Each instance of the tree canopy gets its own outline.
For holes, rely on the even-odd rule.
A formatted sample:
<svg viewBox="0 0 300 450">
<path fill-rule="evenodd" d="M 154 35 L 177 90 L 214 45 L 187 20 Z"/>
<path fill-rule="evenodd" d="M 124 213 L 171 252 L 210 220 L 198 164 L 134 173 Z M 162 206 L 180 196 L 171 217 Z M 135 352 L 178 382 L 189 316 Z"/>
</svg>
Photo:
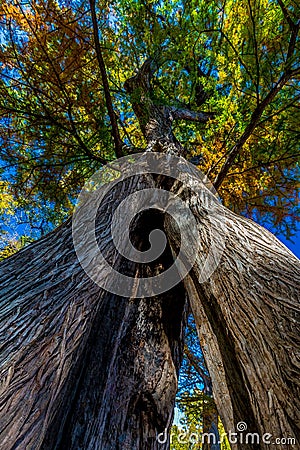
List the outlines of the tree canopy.
<svg viewBox="0 0 300 450">
<path fill-rule="evenodd" d="M 105 67 L 109 92 L 123 153 L 130 151 L 125 146 L 141 148 L 145 146 L 140 126 L 132 110 L 132 102 L 123 83 L 150 57 L 155 61 L 155 71 L 151 80 L 151 94 L 154 99 L 185 111 L 209 113 L 209 121 L 199 122 L 184 113 L 175 126 L 176 136 L 185 147 L 186 153 L 217 187 L 224 204 L 232 209 L 289 235 L 295 230 L 298 212 L 299 142 L 300 55 L 299 50 L 299 3 L 292 0 L 254 0 L 145 2 L 127 1 L 97 2 L 25 1 L 2 1 L 0 12 L 1 30 L 0 61 L 0 113 L 2 217 L 6 219 L 12 210 L 18 210 L 17 221 L 30 224 L 26 232 L 30 237 L 44 233 L 62 221 L 70 212 L 79 189 L 92 172 L 117 156 L 111 124 L 99 54 Z M 95 36 L 90 8 L 95 10 L 98 27 Z M 99 53 L 95 44 L 99 36 Z"/>
</svg>

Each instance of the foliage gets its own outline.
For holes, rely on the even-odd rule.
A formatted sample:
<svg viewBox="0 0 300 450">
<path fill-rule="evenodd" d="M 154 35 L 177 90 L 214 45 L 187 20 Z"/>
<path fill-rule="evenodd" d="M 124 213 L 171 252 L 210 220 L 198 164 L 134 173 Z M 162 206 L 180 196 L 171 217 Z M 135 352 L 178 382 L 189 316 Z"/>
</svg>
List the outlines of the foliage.
<svg viewBox="0 0 300 450">
<path fill-rule="evenodd" d="M 99 165 L 100 155 L 106 157 L 111 145 L 108 141 L 102 93 L 97 66 L 94 61 L 89 26 L 85 21 L 85 12 L 80 7 L 73 9 L 53 1 L 48 2 L 34 2 L 26 4 L 17 2 L 3 2 L 1 8 L 1 20 L 4 32 L 0 50 L 1 72 L 0 84 L 1 142 L 1 163 L 4 177 L 11 182 L 11 191 L 20 206 L 36 204 L 47 212 L 42 202 L 52 202 L 57 216 L 64 218 L 63 210 L 72 208 L 71 198 L 76 195 L 81 184 Z"/>
<path fill-rule="evenodd" d="M 0 261 L 12 255 L 30 243 L 33 242 L 33 239 L 25 235 L 21 235 L 23 236 L 13 237 L 9 236 L 9 238 L 4 240 L 4 244 L 3 248 L 0 240 Z"/>
<path fill-rule="evenodd" d="M 224 203 L 235 211 L 276 227 L 290 236 L 295 228 L 298 210 L 299 142 L 299 42 L 296 20 L 299 15 L 299 5 L 296 1 L 258 0 L 199 1 L 143 2 L 118 0 L 97 2 L 101 45 L 122 140 L 129 145 L 143 147 L 144 140 L 123 87 L 124 82 L 148 56 L 157 60 L 157 71 L 152 81 L 153 97 L 159 102 L 217 113 L 208 125 L 186 122 L 176 123 L 175 133 L 191 155 L 199 155 L 199 167 L 213 181 L 221 170 L 228 154 L 251 122 L 253 115 L 287 70 L 292 74 L 271 102 L 266 105 L 255 128 L 238 153 L 219 191 Z M 52 209 L 58 222 L 63 220 L 72 208 L 73 201 L 85 179 L 105 162 L 115 156 L 100 74 L 94 47 L 92 26 L 88 2 L 69 2 L 50 0 L 22 2 L 7 0 L 1 3 L 0 18 L 2 29 L 0 52 L 0 126 L 2 178 L 9 183 L 10 194 L 20 207 L 31 210 L 31 219 L 36 227 L 34 210 L 41 209 L 43 217 L 50 218 Z"/>
<path fill-rule="evenodd" d="M 185 424 L 181 425 L 173 425 L 171 432 L 171 441 L 170 450 L 202 450 L 202 429 L 200 424 L 195 422 L 190 422 L 187 427 Z M 219 426 L 220 442 L 220 450 L 230 450 L 230 445 L 227 438 L 223 427 L 221 422 Z M 213 442 L 213 440 L 210 441 Z"/>
<path fill-rule="evenodd" d="M 1 180 L 0 185 L 0 194 L 1 192 L 0 199 L 0 213 L 1 215 L 8 214 L 6 215 L 11 215 L 14 213 L 15 203 L 13 196 L 10 191 L 8 182 L 2 182 Z"/>
</svg>

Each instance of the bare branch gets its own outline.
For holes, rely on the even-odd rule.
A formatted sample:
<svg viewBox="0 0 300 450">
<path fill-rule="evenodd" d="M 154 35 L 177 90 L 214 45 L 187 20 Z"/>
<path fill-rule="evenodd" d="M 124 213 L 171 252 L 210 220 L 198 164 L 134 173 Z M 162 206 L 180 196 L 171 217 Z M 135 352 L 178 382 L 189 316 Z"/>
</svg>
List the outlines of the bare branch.
<svg viewBox="0 0 300 450">
<path fill-rule="evenodd" d="M 226 176 L 236 157 L 245 143 L 249 138 L 258 124 L 262 115 L 266 108 L 273 100 L 287 82 L 296 74 L 300 71 L 300 67 L 299 69 L 285 72 L 279 80 L 260 104 L 256 107 L 251 116 L 250 121 L 245 130 L 236 144 L 232 147 L 224 164 L 214 181 L 214 185 L 217 190 L 220 187 Z"/>
<path fill-rule="evenodd" d="M 188 360 L 191 365 L 195 370 L 200 377 L 204 384 L 204 393 L 206 393 L 211 392 L 212 384 L 210 376 L 206 373 L 204 369 L 201 365 L 199 359 L 195 357 L 195 356 L 186 345 L 185 347 L 185 354 Z"/>
<path fill-rule="evenodd" d="M 99 38 L 99 33 L 96 12 L 95 4 L 95 0 L 89 0 L 91 11 L 92 20 L 93 26 L 94 40 L 96 53 L 99 67 L 101 74 L 103 84 L 106 103 L 108 114 L 110 118 L 112 129 L 112 135 L 114 140 L 116 155 L 119 159 L 123 154 L 122 149 L 123 144 L 119 132 L 116 115 L 114 111 L 110 91 L 106 69 L 100 45 Z"/>
<path fill-rule="evenodd" d="M 291 33 L 288 50 L 286 60 L 286 65 L 288 69 L 290 69 L 292 64 L 292 58 L 295 50 L 297 38 L 299 32 L 300 24 L 300 20 L 299 23 L 297 25 L 293 25 L 293 28 L 291 29 Z"/>
<path fill-rule="evenodd" d="M 196 112 L 188 109 L 184 109 L 173 107 L 169 107 L 170 111 L 172 115 L 173 119 L 185 120 L 197 122 L 204 123 L 211 119 L 215 116 L 215 113 L 201 112 Z"/>
<path fill-rule="evenodd" d="M 295 24 L 291 17 L 288 10 L 283 2 L 283 0 L 278 0 L 278 3 L 281 9 L 285 19 L 287 22 L 289 26 L 291 33 L 288 50 L 286 60 L 286 64 L 289 69 L 291 65 L 291 59 L 295 50 L 296 40 L 299 32 L 300 24 L 300 20 L 296 23 Z"/>
<path fill-rule="evenodd" d="M 288 23 L 291 29 L 293 28 L 295 24 L 294 23 L 290 16 L 288 11 L 285 5 L 282 0 L 277 0 L 280 7 L 286 20 Z"/>
<path fill-rule="evenodd" d="M 257 105 L 259 105 L 260 99 L 259 89 L 260 81 L 260 67 L 258 51 L 258 46 L 256 32 L 256 26 L 254 13 L 251 5 L 251 1 L 249 0 L 248 0 L 248 4 L 252 26 L 253 34 L 254 47 L 256 66 L 256 83 L 255 81 L 256 97 Z"/>
</svg>

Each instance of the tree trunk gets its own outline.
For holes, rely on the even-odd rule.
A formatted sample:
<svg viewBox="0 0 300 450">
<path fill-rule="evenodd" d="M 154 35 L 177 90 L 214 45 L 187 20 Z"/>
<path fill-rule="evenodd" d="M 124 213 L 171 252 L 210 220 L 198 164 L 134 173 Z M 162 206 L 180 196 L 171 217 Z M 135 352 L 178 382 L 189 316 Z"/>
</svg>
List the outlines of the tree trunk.
<svg viewBox="0 0 300 450">
<path fill-rule="evenodd" d="M 237 216 L 220 205 L 203 183 L 195 180 L 198 194 L 192 187 L 162 176 L 138 176 L 130 178 L 110 192 L 99 208 L 96 230 L 99 247 L 112 267 L 136 278 L 146 272 L 150 277 L 169 267 L 179 250 L 181 239 L 179 232 L 190 226 L 183 214 L 176 226 L 170 217 L 151 212 L 140 217 L 131 230 L 136 248 L 145 249 L 150 231 L 159 227 L 166 232 L 169 244 L 158 260 L 142 267 L 129 262 L 119 255 L 113 244 L 110 232 L 112 215 L 122 200 L 137 190 L 155 187 L 170 190 L 184 201 L 196 220 L 199 243 L 197 248 L 187 248 L 187 252 L 197 254 L 196 262 L 184 282 L 170 291 L 150 299 L 121 298 L 108 293 L 92 282 L 81 268 L 73 247 L 70 221 L 48 236 L 0 264 L 1 296 L 1 355 L 0 436 L 2 449 L 168 449 L 168 442 L 159 444 L 156 435 L 170 428 L 182 351 L 186 291 L 189 297 L 203 351 L 212 380 L 215 401 L 227 432 L 236 432 L 237 422 L 245 422 L 249 432 L 260 433 L 260 443 L 247 444 L 247 449 L 269 449 L 273 447 L 261 441 L 263 433 L 271 433 L 274 438 L 299 437 L 299 303 L 297 298 L 300 273 L 299 260 L 271 234 L 253 222 Z M 171 154 L 184 154 L 184 150 L 172 133 L 172 121 L 185 113 L 152 103 L 150 93 L 151 63 L 145 63 L 139 73 L 127 82 L 127 91 L 132 94 L 132 104 L 148 143 L 148 149 Z M 88 236 L 86 252 L 88 259 L 93 251 L 92 236 Z M 231 449 L 243 450 L 246 445 L 239 440 Z M 86 217 L 81 229 L 87 230 L 90 217 Z M 100 276 L 109 277 L 109 273 L 104 271 Z"/>
<path fill-rule="evenodd" d="M 294 437 L 299 446 L 300 427 L 299 408 L 300 404 L 299 391 L 300 355 L 299 336 L 299 295 L 300 267 L 299 260 L 269 232 L 251 221 L 236 215 L 217 203 L 213 195 L 197 177 L 193 177 L 194 169 L 185 168 L 192 177 L 188 184 L 176 181 L 167 187 L 186 202 L 197 223 L 199 246 L 193 250 L 197 253 L 196 263 L 185 280 L 185 285 L 195 319 L 202 348 L 212 380 L 215 400 L 227 432 L 235 432 L 247 426 L 248 432 L 259 433 L 259 443 L 247 443 L 249 449 L 267 449 L 275 439 Z M 171 154 L 184 154 L 184 150 L 173 135 L 172 120 L 181 118 L 171 107 L 159 106 L 152 101 L 151 78 L 155 70 L 155 62 L 150 59 L 144 63 L 138 73 L 127 81 L 127 92 L 132 95 L 132 105 L 148 143 L 148 149 Z M 170 217 L 166 216 L 165 230 L 174 255 L 178 252 L 180 245 L 180 231 L 189 225 L 183 215 L 176 227 Z M 232 442 L 232 449 L 243 449 L 245 445 L 242 432 L 237 443 Z M 264 433 L 272 434 L 271 442 L 263 442 Z M 281 448 L 289 448 L 284 443 Z M 160 186 L 164 188 L 164 180 Z"/>
<path fill-rule="evenodd" d="M 168 443 L 158 443 L 157 435 L 170 427 L 177 384 L 177 375 L 182 355 L 182 330 L 185 314 L 185 290 L 181 284 L 167 293 L 148 299 L 125 299 L 105 292 L 89 279 L 79 265 L 73 246 L 70 221 L 52 233 L 1 263 L 1 327 L 2 331 L 1 354 L 1 441 L 3 449 L 151 449 L 168 448 Z M 249 432 L 272 434 L 274 438 L 299 437 L 299 336 L 297 290 L 300 272 L 299 261 L 271 234 L 253 222 L 235 215 L 211 199 L 212 194 L 201 184 L 201 195 L 197 196 L 177 183 L 161 177 L 156 179 L 159 187 L 168 187 L 187 203 L 197 221 L 202 252 L 184 282 L 195 318 L 202 347 L 212 379 L 215 400 L 227 432 L 235 432 L 237 422 L 246 422 Z M 135 177 L 109 195 L 99 209 L 96 231 L 101 249 L 116 269 L 121 269 L 128 274 L 143 274 L 139 267 L 124 261 L 114 249 L 107 227 L 116 208 L 129 193 L 153 185 L 155 178 Z M 168 267 L 172 261 L 171 250 L 176 253 L 180 244 L 179 229 L 169 217 L 152 212 L 140 217 L 133 232 L 136 247 L 144 249 L 151 229 L 164 228 L 170 244 L 159 260 L 143 268 L 150 275 Z M 204 272 L 214 267 L 214 258 L 218 251 L 209 256 L 211 244 L 224 253 L 215 271 Z M 273 448 L 260 440 L 259 444 L 247 444 L 249 449 Z M 238 442 L 231 449 L 243 449 L 245 444 Z M 210 264 L 204 266 L 202 256 L 208 256 Z M 227 244 L 222 250 L 224 236 Z M 186 224 L 184 215 L 181 226 Z"/>
<path fill-rule="evenodd" d="M 202 251 L 193 269 L 185 280 L 185 284 L 196 323 L 201 345 L 212 380 L 214 397 L 226 431 L 237 432 L 239 422 L 245 422 L 248 429 L 239 435 L 238 441 L 249 432 L 260 434 L 260 444 L 248 444 L 247 448 L 263 449 L 272 448 L 269 443 L 262 442 L 263 433 L 272 433 L 271 443 L 277 438 L 294 437 L 299 446 L 300 426 L 299 372 L 300 368 L 299 335 L 299 295 L 300 267 L 299 260 L 272 234 L 252 221 L 236 215 L 219 204 L 214 204 L 212 211 L 206 206 L 213 203 L 209 199 L 212 195 L 203 185 L 202 194 L 198 197 L 190 191 L 190 195 L 185 194 L 185 200 L 196 218 Z M 211 272 L 203 263 L 203 252 L 209 260 L 211 247 L 215 248 L 214 254 L 220 254 L 225 239 L 226 239 L 221 259 L 215 271 Z M 176 230 L 167 219 L 166 230 L 173 250 L 178 249 Z M 232 443 L 232 449 L 244 449 L 245 439 L 243 443 Z M 182 187 L 173 185 L 173 192 L 180 192 Z M 280 444 L 282 449 L 289 448 L 289 445 Z M 212 257 L 209 264 L 215 264 Z"/>
<path fill-rule="evenodd" d="M 141 299 L 126 299 L 107 293 L 90 280 L 79 264 L 73 246 L 70 220 L 57 230 L 3 262 L 0 267 L 1 293 L 1 358 L 0 433 L 2 449 L 159 449 L 168 448 L 168 442 L 160 444 L 156 435 L 171 427 L 177 383 L 177 378 L 182 356 L 182 335 L 186 296 L 182 285 L 161 296 Z M 100 207 L 96 230 L 101 250 L 114 262 L 113 266 L 132 276 L 138 268 L 117 256 L 107 232 L 107 225 L 120 201 L 131 192 L 146 186 L 146 180 L 128 180 L 123 192 L 117 187 Z M 162 218 L 156 214 L 151 221 L 149 217 L 141 218 L 135 234 L 135 245 L 145 242 L 151 227 L 161 227 Z M 151 272 L 170 264 L 171 252 L 167 249 L 158 262 L 146 269 Z"/>
</svg>

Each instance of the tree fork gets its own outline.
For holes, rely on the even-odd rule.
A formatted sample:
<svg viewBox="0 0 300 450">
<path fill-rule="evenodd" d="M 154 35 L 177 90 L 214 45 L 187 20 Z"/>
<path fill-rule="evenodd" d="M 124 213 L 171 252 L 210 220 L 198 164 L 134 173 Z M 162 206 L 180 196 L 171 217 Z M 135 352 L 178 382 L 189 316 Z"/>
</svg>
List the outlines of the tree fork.
<svg viewBox="0 0 300 450">
<path fill-rule="evenodd" d="M 260 433 L 260 444 L 253 444 L 252 449 L 266 449 L 270 446 L 262 441 L 263 433 L 272 433 L 274 437 L 291 437 L 298 441 L 300 434 L 300 387 L 299 382 L 300 368 L 300 347 L 299 302 L 300 262 L 275 236 L 252 221 L 236 215 L 220 204 L 212 211 L 208 209 L 209 199 L 213 194 L 202 184 L 199 188 L 204 195 L 199 199 L 192 193 L 183 195 L 198 224 L 199 246 L 202 251 L 190 275 L 186 277 L 185 282 L 207 366 L 212 378 L 215 401 L 227 432 L 235 430 L 238 422 L 247 422 L 250 432 Z M 150 81 L 154 69 L 150 62 L 146 62 L 137 75 L 128 81 L 128 91 L 141 90 L 140 103 L 133 109 L 144 126 L 143 131 L 148 142 L 160 140 L 160 130 L 166 130 L 167 139 L 160 151 L 183 154 L 173 139 L 172 120 L 164 119 L 151 100 Z M 199 283 L 203 267 L 202 255 L 207 254 L 212 245 L 217 249 L 225 235 L 226 243 L 220 263 L 214 272 L 204 282 Z M 179 227 L 175 227 L 167 216 L 165 228 L 172 250 L 177 253 L 180 240 L 178 230 L 184 228 L 184 216 Z M 291 76 L 291 72 L 284 75 L 262 103 L 263 109 Z M 181 185 L 175 182 L 171 189 L 175 195 L 181 195 Z M 244 443 L 233 444 L 231 448 L 242 450 Z M 257 121 L 261 115 L 262 111 L 254 112 Z"/>
</svg>

